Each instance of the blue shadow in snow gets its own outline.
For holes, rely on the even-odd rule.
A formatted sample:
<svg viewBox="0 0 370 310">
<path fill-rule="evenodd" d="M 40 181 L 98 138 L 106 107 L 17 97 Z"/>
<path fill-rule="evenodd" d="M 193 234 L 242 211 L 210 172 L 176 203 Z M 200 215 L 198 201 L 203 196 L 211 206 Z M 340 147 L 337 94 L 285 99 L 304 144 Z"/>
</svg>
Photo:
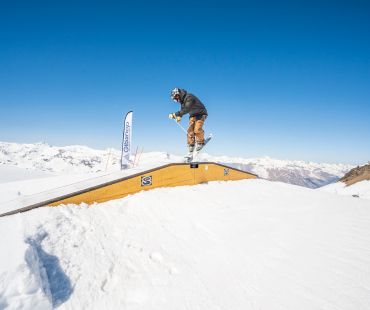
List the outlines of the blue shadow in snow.
<svg viewBox="0 0 370 310">
<path fill-rule="evenodd" d="M 73 288 L 70 280 L 61 268 L 59 258 L 44 251 L 41 245 L 42 241 L 48 234 L 44 232 L 37 235 L 35 239 L 29 238 L 26 241 L 34 250 L 37 254 L 39 262 L 40 273 L 43 283 L 43 288 L 46 295 L 49 295 L 47 291 L 50 290 L 51 300 L 53 307 L 54 308 L 58 307 L 69 299 L 73 292 Z"/>
</svg>

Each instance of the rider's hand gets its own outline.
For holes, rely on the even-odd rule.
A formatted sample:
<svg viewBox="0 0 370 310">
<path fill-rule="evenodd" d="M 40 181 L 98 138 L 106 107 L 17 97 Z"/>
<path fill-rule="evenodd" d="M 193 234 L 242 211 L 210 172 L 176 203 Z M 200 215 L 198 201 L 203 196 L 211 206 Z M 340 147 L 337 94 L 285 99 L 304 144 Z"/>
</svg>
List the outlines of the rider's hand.
<svg viewBox="0 0 370 310">
<path fill-rule="evenodd" d="M 176 114 L 175 113 L 171 113 L 170 115 L 169 113 L 169 117 L 170 119 L 174 119 L 179 123 L 181 121 L 181 117 L 180 116 L 176 116 Z"/>
</svg>

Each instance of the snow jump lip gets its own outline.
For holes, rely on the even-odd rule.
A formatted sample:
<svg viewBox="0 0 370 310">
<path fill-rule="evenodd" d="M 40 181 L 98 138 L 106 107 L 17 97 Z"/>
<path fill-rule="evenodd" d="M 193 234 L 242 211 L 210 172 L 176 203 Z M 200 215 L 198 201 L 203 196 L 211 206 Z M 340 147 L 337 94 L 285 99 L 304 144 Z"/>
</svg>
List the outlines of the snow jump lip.
<svg viewBox="0 0 370 310">
<path fill-rule="evenodd" d="M 83 189 L 74 190 L 61 194 L 57 194 L 50 191 L 49 197 L 43 199 L 39 198 L 40 201 L 27 204 L 20 200 L 11 202 L 16 206 L 6 208 L 0 211 L 0 217 L 28 211 L 37 208 L 45 206 L 57 206 L 63 204 L 78 204 L 85 203 L 90 204 L 103 202 L 124 197 L 145 190 L 149 190 L 162 187 L 171 187 L 200 184 L 212 181 L 227 181 L 247 179 L 257 179 L 257 175 L 222 164 L 213 162 L 199 162 L 195 163 L 172 163 L 164 165 L 151 169 L 135 173 L 106 182 L 102 182 L 92 185 L 91 182 L 86 182 L 86 186 L 82 185 Z M 64 188 L 68 189 L 68 185 Z"/>
</svg>

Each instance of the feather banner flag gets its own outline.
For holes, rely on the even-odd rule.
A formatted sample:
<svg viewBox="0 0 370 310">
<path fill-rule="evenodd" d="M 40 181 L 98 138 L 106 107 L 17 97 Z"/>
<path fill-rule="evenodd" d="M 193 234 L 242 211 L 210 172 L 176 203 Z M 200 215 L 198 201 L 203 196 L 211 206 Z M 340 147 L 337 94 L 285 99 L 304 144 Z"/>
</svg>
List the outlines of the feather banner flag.
<svg viewBox="0 0 370 310">
<path fill-rule="evenodd" d="M 133 111 L 129 111 L 126 115 L 124 122 L 123 136 L 122 143 L 122 147 L 121 166 L 121 170 L 129 168 L 130 164 L 130 159 L 132 140 L 132 125 Z"/>
</svg>

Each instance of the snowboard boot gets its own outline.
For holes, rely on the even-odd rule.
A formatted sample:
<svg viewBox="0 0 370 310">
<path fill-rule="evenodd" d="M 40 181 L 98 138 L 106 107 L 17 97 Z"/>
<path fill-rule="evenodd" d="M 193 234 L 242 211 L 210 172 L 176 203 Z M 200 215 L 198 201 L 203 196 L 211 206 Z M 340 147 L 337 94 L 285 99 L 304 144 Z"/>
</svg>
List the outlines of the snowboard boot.
<svg viewBox="0 0 370 310">
<path fill-rule="evenodd" d="M 189 154 L 192 154 L 194 151 L 195 146 L 194 145 L 190 145 L 189 144 L 188 149 Z"/>
</svg>

